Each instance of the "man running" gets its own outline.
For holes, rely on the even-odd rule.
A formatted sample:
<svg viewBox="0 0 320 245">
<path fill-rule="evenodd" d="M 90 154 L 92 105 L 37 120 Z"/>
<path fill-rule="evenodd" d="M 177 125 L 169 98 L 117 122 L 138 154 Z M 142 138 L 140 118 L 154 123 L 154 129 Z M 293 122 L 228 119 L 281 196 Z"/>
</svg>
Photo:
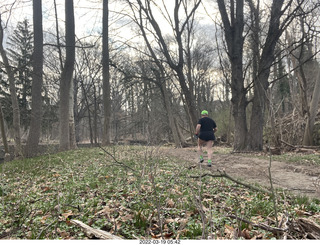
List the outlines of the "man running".
<svg viewBox="0 0 320 245">
<path fill-rule="evenodd" d="M 218 131 L 217 130 L 217 126 L 215 122 L 215 121 L 208 117 L 208 111 L 204 110 L 201 113 L 201 118 L 200 118 L 196 127 L 195 134 L 197 138 L 198 136 L 198 152 L 201 164 L 204 161 L 202 147 L 204 144 L 207 148 L 208 158 L 208 167 L 212 167 L 212 148 L 215 137 L 214 132 Z"/>
</svg>

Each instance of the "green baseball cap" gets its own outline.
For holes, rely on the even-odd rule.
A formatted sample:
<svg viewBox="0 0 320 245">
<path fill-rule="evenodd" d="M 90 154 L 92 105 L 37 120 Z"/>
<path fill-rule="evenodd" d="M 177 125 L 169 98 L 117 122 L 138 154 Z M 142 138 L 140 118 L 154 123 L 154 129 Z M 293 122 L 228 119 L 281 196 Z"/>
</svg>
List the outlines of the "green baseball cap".
<svg viewBox="0 0 320 245">
<path fill-rule="evenodd" d="M 207 110 L 203 110 L 201 113 L 201 115 L 208 115 L 208 111 Z"/>
</svg>

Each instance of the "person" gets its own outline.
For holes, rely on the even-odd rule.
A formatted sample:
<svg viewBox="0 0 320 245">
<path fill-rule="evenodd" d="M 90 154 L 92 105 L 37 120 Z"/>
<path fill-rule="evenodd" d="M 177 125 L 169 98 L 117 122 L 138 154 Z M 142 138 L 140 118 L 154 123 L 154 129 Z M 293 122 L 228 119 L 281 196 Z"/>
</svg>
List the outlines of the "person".
<svg viewBox="0 0 320 245">
<path fill-rule="evenodd" d="M 214 120 L 209 117 L 208 116 L 208 111 L 204 110 L 201 113 L 201 117 L 199 120 L 195 130 L 195 134 L 198 139 L 198 151 L 200 162 L 201 164 L 204 160 L 202 147 L 206 145 L 208 157 L 208 167 L 212 167 L 212 147 L 215 139 L 215 135 L 214 134 L 217 130 L 217 126 Z"/>
</svg>

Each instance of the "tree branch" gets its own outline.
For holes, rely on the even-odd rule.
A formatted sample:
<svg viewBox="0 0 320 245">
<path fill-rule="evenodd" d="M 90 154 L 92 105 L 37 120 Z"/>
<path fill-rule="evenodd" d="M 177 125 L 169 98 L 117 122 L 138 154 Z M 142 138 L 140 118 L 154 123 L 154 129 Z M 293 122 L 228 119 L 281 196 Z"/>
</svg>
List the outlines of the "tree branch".
<svg viewBox="0 0 320 245">
<path fill-rule="evenodd" d="M 247 184 L 235 179 L 226 173 L 225 171 L 217 170 L 220 173 L 218 174 L 213 174 L 207 173 L 200 176 L 188 176 L 191 178 L 201 178 L 207 176 L 209 176 L 215 178 L 226 178 L 238 184 L 253 190 L 266 193 L 269 194 L 273 194 L 270 191 L 262 188 L 260 188 Z"/>
<path fill-rule="evenodd" d="M 136 170 L 130 167 L 123 163 L 118 161 L 114 156 L 99 145 L 99 148 L 102 150 L 114 160 L 115 162 L 116 163 L 121 166 L 122 166 L 131 170 L 132 170 L 135 174 Z"/>
</svg>

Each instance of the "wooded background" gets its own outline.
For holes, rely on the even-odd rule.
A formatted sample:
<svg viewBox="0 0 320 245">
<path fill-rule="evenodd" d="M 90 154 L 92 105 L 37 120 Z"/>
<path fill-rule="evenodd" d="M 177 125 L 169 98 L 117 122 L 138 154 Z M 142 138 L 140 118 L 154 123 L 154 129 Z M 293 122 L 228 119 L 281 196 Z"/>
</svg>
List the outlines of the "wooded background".
<svg viewBox="0 0 320 245">
<path fill-rule="evenodd" d="M 201 110 L 206 109 L 217 124 L 219 140 L 232 144 L 235 151 L 261 151 L 266 143 L 279 148 L 289 145 L 320 145 L 320 126 L 319 111 L 320 89 L 319 43 L 320 31 L 320 5 L 318 0 L 271 0 L 267 1 L 253 0 L 162 0 L 44 1 L 0 1 L 0 50 L 1 54 L 0 73 L 0 118 L 2 141 L 6 154 L 10 143 L 14 143 L 16 156 L 32 156 L 37 154 L 39 144 L 58 143 L 61 151 L 75 148 L 79 142 L 88 142 L 93 145 L 102 144 L 137 142 L 149 144 L 173 143 L 176 147 L 183 147 L 190 143 Z"/>
</svg>

